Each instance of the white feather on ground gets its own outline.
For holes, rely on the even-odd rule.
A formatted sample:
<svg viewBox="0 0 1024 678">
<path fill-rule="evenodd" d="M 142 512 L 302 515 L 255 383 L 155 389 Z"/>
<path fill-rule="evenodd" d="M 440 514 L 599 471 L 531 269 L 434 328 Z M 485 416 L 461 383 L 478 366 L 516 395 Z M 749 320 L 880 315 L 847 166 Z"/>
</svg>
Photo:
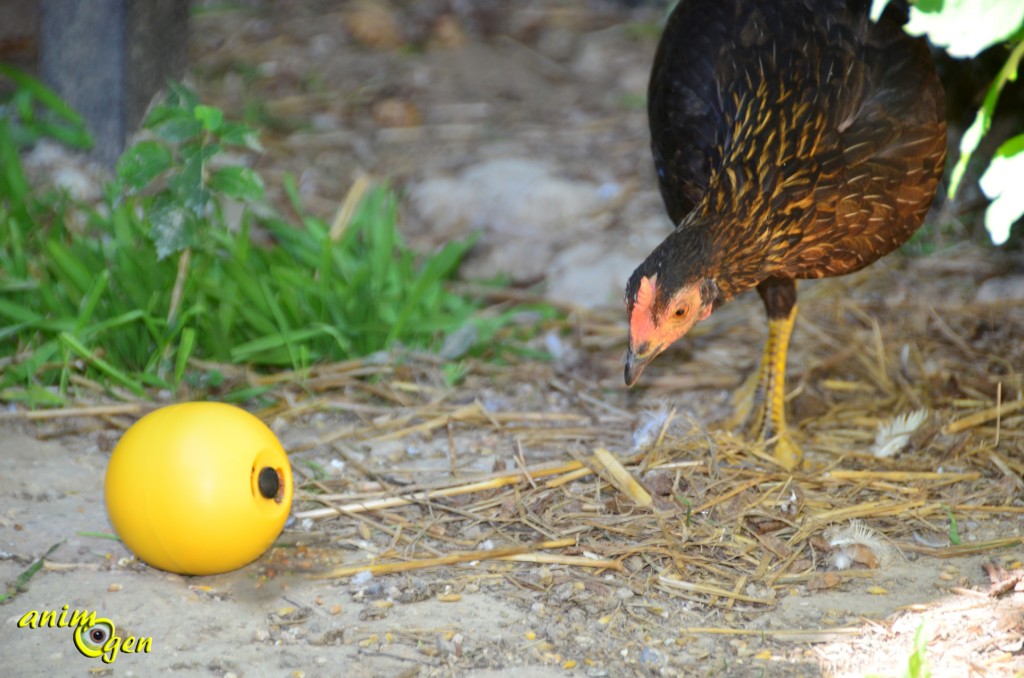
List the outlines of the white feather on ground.
<svg viewBox="0 0 1024 678">
<path fill-rule="evenodd" d="M 640 413 L 640 422 L 633 434 L 633 450 L 638 451 L 646 448 L 655 443 L 663 430 L 675 412 L 674 408 L 670 408 L 663 403 L 657 410 L 645 410 Z"/>
<path fill-rule="evenodd" d="M 898 557 L 899 551 L 879 533 L 868 527 L 858 520 L 852 520 L 844 525 L 832 526 L 825 531 L 824 537 L 830 548 L 828 556 L 830 563 L 835 570 L 849 570 L 856 564 L 872 569 L 888 566 Z"/>
<path fill-rule="evenodd" d="M 926 420 L 928 416 L 928 411 L 924 409 L 919 409 L 879 423 L 874 444 L 871 451 L 876 458 L 886 458 L 891 457 L 900 452 L 909 441 L 910 437 Z"/>
</svg>

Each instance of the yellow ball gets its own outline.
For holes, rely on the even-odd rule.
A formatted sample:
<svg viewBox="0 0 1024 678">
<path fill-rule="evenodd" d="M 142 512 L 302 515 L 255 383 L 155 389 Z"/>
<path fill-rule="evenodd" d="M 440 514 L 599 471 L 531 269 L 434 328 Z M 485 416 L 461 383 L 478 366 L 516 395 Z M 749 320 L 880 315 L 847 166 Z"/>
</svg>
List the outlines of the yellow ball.
<svg viewBox="0 0 1024 678">
<path fill-rule="evenodd" d="M 106 508 L 116 533 L 138 558 L 159 569 L 190 575 L 218 574 L 239 568 L 261 556 L 279 535 L 290 512 L 292 497 L 292 476 L 288 457 L 273 432 L 256 417 L 237 407 L 221 403 L 197 402 L 170 405 L 147 414 L 127 430 L 112 453 L 105 479 Z"/>
</svg>

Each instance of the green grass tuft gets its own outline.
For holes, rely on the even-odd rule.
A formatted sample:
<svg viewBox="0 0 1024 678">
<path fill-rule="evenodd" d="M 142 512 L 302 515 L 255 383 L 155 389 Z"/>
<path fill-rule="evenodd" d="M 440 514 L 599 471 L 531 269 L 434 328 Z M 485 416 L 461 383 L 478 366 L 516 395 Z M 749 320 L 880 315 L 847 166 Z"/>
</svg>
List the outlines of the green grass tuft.
<svg viewBox="0 0 1024 678">
<path fill-rule="evenodd" d="M 44 406 L 60 404 L 83 379 L 127 396 L 217 381 L 194 373 L 193 359 L 301 371 L 318 362 L 351 359 L 399 346 L 436 350 L 447 336 L 474 324 L 475 347 L 487 346 L 499 328 L 515 321 L 512 313 L 482 318 L 477 301 L 451 292 L 448 285 L 474 240 L 455 241 L 424 257 L 404 245 L 397 224 L 397 197 L 384 186 L 369 190 L 345 231 L 334 238 L 325 222 L 306 215 L 293 224 L 266 205 L 262 180 L 252 169 L 217 163 L 224 151 L 260 151 L 255 129 L 227 120 L 219 110 L 199 103 L 193 91 L 172 84 L 165 104 L 155 107 L 143 125 L 151 135 L 127 150 L 116 165 L 116 179 L 107 186 L 105 204 L 96 207 L 76 205 L 53 193 L 38 195 L 25 182 L 17 151 L 48 130 L 0 117 L 0 293 L 0 399 Z M 52 116 L 73 123 L 76 119 L 38 84 L 19 75 L 18 85 L 29 89 L 35 106 L 53 106 Z M 223 207 L 229 199 L 245 207 L 240 222 L 228 224 Z M 271 247 L 255 245 L 250 233 L 257 227 L 275 242 Z M 292 179 L 285 180 L 296 213 L 304 214 Z M 451 368 L 447 377 L 457 383 L 459 368 Z M 233 397 L 259 397 L 259 390 Z"/>
</svg>

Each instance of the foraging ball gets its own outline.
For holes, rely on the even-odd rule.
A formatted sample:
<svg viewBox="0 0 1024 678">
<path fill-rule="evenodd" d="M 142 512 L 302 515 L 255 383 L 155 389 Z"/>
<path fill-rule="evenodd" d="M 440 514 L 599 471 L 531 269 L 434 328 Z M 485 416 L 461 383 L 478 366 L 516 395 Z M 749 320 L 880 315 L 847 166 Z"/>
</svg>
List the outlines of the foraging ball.
<svg viewBox="0 0 1024 678">
<path fill-rule="evenodd" d="M 194 402 L 168 406 L 148 413 L 127 430 L 115 448 L 108 465 L 105 482 L 106 507 L 114 528 L 125 544 L 140 559 L 157 568 L 183 574 L 195 575 L 218 574 L 242 567 L 262 555 L 280 533 L 289 514 L 292 497 L 292 475 L 287 455 L 271 430 L 256 417 L 239 408 L 222 403 Z"/>
</svg>

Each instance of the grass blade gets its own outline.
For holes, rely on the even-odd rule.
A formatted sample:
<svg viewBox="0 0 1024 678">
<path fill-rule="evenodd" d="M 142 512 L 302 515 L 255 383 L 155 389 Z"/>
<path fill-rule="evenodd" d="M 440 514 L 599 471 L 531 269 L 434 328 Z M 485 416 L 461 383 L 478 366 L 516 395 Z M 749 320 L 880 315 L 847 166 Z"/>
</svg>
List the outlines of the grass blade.
<svg viewBox="0 0 1024 678">
<path fill-rule="evenodd" d="M 84 361 L 94 366 L 109 378 L 127 388 L 140 397 L 144 396 L 145 392 L 140 383 L 92 352 L 72 335 L 64 331 L 60 336 L 61 344 Z"/>
<path fill-rule="evenodd" d="M 11 587 L 9 587 L 6 594 L 0 594 L 0 604 L 27 590 L 28 582 L 42 569 L 45 559 L 49 557 L 55 550 L 65 543 L 63 540 L 51 546 L 40 558 L 35 561 L 18 576 Z"/>
<path fill-rule="evenodd" d="M 177 349 L 174 373 L 174 385 L 180 384 L 187 366 L 188 360 L 194 350 L 196 339 L 196 333 L 194 328 L 188 327 L 183 330 L 181 340 Z"/>
</svg>

